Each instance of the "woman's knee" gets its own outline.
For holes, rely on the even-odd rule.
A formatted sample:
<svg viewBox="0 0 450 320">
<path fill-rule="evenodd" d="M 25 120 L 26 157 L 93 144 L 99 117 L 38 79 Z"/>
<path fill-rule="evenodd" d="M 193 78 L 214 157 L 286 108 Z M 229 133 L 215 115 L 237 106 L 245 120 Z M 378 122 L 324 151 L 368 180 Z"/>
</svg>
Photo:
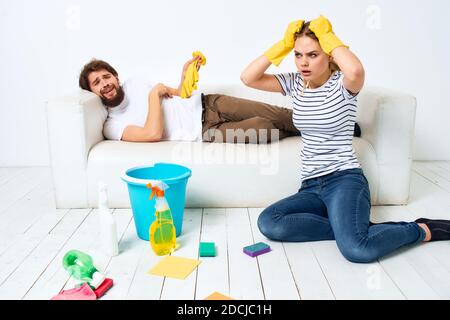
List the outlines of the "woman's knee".
<svg viewBox="0 0 450 320">
<path fill-rule="evenodd" d="M 380 257 L 377 249 L 371 248 L 354 245 L 347 245 L 343 246 L 342 244 L 338 246 L 342 254 L 348 261 L 356 263 L 368 263 L 375 262 Z"/>
<path fill-rule="evenodd" d="M 263 210 L 259 216 L 257 221 L 257 225 L 261 233 L 268 238 L 274 240 L 281 240 L 282 236 L 282 232 L 279 219 L 277 219 L 277 215 L 275 209 L 272 207 L 268 207 Z"/>
<path fill-rule="evenodd" d="M 265 208 L 260 214 L 257 221 L 257 225 L 261 233 L 267 237 L 273 225 L 272 218 L 272 212 L 269 208 Z"/>
</svg>

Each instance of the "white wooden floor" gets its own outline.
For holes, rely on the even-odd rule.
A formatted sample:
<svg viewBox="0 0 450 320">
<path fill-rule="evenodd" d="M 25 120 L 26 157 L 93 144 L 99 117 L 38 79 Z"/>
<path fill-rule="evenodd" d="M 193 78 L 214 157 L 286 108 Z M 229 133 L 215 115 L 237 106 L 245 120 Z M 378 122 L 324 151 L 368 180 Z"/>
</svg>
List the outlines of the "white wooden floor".
<svg viewBox="0 0 450 320">
<path fill-rule="evenodd" d="M 403 250 L 372 264 L 354 264 L 346 261 L 339 252 L 334 241 L 303 243 L 282 243 L 269 241 L 260 234 L 255 223 L 261 208 L 203 209 L 186 209 L 182 235 L 177 239 L 181 246 L 173 255 L 197 259 L 199 241 L 215 242 L 218 255 L 213 258 L 199 258 L 203 262 L 185 281 L 149 275 L 145 273 L 161 259 L 153 254 L 147 242 L 137 239 L 131 210 L 118 209 L 114 211 L 120 238 L 120 254 L 112 259 L 102 254 L 97 245 L 97 211 L 90 209 L 65 210 L 55 209 L 49 168 L 0 168 L 0 299 L 49 299 L 63 288 L 69 289 L 73 284 L 61 263 L 63 255 L 70 249 L 78 249 L 89 253 L 94 259 L 95 265 L 113 279 L 115 284 L 102 299 L 203 299 L 215 291 L 228 295 L 236 299 L 450 299 L 450 241 L 423 244 Z M 410 202 L 408 206 L 372 207 L 372 220 L 379 222 L 385 220 L 411 220 L 422 217 L 450 218 L 450 162 L 437 161 L 433 162 L 414 162 L 411 183 Z M 255 258 L 242 254 L 242 247 L 259 241 L 268 242 L 274 251 Z"/>
</svg>

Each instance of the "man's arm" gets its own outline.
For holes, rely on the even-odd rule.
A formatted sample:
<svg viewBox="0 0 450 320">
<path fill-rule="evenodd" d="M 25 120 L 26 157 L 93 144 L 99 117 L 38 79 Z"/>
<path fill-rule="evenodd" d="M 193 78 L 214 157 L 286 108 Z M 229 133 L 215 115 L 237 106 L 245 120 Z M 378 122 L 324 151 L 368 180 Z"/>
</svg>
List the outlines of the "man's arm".
<svg viewBox="0 0 450 320">
<path fill-rule="evenodd" d="M 159 142 L 162 138 L 164 129 L 163 116 L 161 105 L 161 99 L 165 97 L 172 97 L 171 90 L 162 84 L 157 84 L 150 92 L 148 96 L 148 109 L 147 118 L 144 127 L 131 125 L 126 127 L 122 136 L 122 141 L 139 142 Z"/>
</svg>

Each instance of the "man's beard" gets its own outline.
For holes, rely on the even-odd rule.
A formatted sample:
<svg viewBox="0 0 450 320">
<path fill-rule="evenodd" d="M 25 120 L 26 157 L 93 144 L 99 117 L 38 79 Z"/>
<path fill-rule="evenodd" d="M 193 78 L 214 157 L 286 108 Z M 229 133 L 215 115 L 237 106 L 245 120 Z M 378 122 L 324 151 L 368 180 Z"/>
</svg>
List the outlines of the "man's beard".
<svg viewBox="0 0 450 320">
<path fill-rule="evenodd" d="M 116 88 L 116 94 L 114 98 L 110 99 L 105 99 L 107 98 L 101 97 L 101 99 L 102 101 L 105 106 L 113 108 L 116 107 L 121 104 L 124 99 L 125 95 L 125 93 L 122 87 L 120 86 L 114 88 Z"/>
</svg>

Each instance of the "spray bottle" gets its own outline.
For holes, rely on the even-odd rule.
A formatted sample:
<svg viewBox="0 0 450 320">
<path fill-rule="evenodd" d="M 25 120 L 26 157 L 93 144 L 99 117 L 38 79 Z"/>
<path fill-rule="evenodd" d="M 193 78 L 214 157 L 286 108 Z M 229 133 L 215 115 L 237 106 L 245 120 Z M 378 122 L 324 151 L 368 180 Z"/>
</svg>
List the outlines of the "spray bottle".
<svg viewBox="0 0 450 320">
<path fill-rule="evenodd" d="M 151 225 L 149 231 L 151 248 L 158 256 L 170 254 L 175 250 L 176 244 L 176 232 L 170 208 L 165 197 L 165 191 L 168 187 L 164 182 L 160 181 L 161 182 L 152 185 L 150 182 L 146 187 L 152 190 L 150 197 L 150 201 L 156 194 L 155 207 L 155 220 Z"/>
<path fill-rule="evenodd" d="M 99 213 L 101 226 L 101 230 L 102 249 L 110 256 L 116 256 L 119 252 L 117 234 L 117 228 L 115 220 L 108 207 L 107 202 L 107 186 L 103 183 L 99 183 Z"/>
<path fill-rule="evenodd" d="M 70 250 L 64 255 L 63 260 L 63 266 L 65 270 L 67 270 L 72 277 L 83 282 L 87 282 L 93 289 L 97 289 L 105 280 L 105 275 L 97 270 L 99 269 L 94 266 L 92 257 L 85 253 L 81 251 L 77 250 Z"/>
</svg>

